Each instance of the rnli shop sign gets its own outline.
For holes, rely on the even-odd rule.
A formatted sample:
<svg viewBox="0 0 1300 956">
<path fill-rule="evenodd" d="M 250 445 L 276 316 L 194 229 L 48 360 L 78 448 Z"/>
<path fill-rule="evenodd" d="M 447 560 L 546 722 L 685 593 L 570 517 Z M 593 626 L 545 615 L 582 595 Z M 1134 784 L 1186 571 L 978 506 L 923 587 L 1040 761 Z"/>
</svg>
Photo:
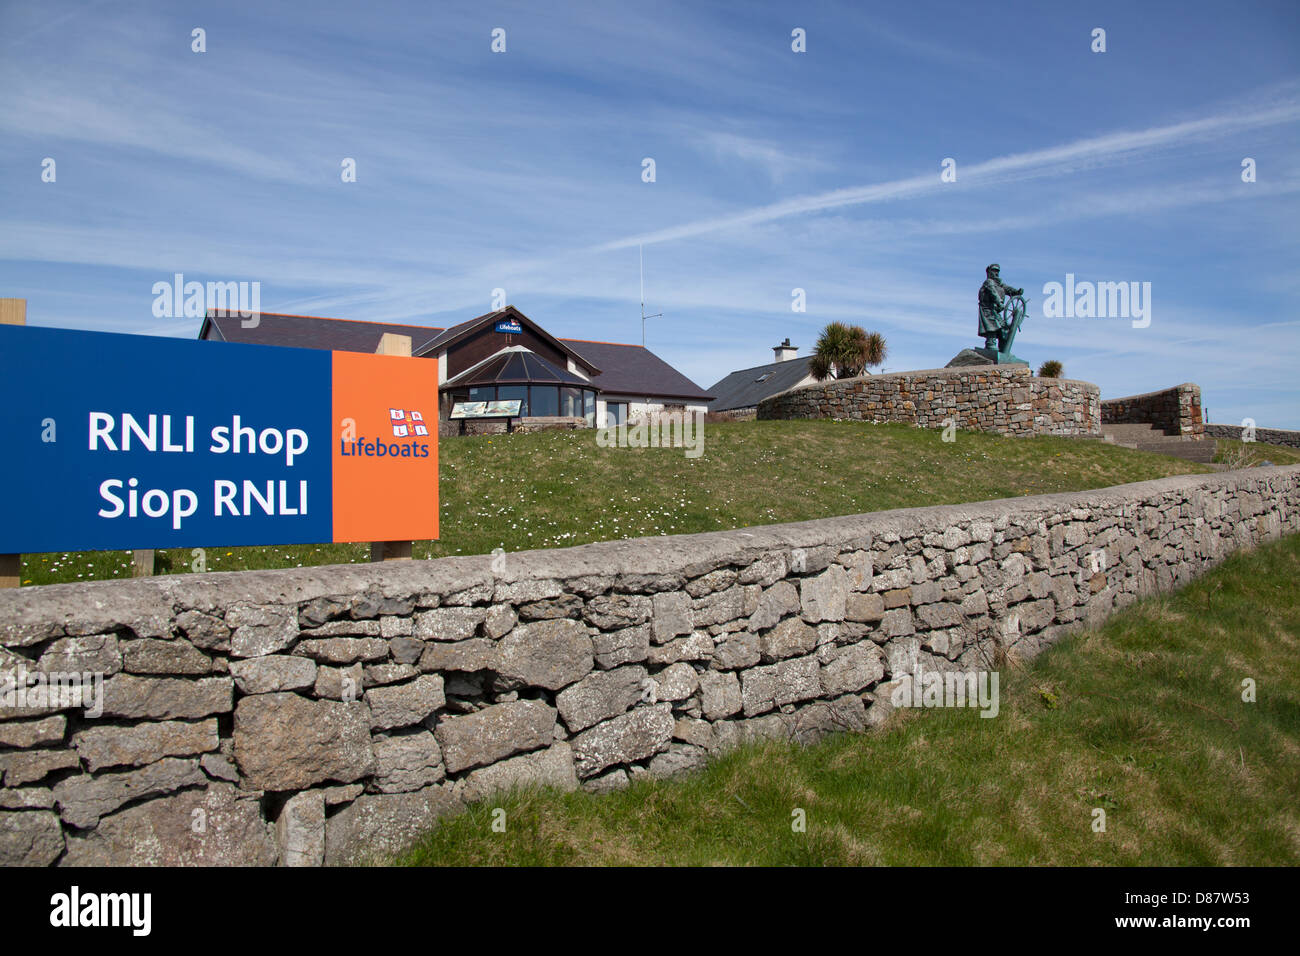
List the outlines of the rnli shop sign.
<svg viewBox="0 0 1300 956">
<path fill-rule="evenodd" d="M 430 539 L 438 536 L 437 383 L 432 363 L 400 357 L 61 330 L 0 325 L 0 438 L 5 452 L 0 474 L 0 553 Z"/>
</svg>

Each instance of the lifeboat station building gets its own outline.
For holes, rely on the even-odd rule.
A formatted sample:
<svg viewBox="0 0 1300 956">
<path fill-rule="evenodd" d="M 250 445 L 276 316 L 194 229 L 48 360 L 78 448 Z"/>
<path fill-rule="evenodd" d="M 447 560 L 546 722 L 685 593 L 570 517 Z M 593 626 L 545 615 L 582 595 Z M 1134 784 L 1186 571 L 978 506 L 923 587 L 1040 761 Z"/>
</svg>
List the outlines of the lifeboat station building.
<svg viewBox="0 0 1300 956">
<path fill-rule="evenodd" d="M 436 362 L 439 391 L 440 434 L 456 434 L 463 426 L 453 419 L 453 411 L 493 402 L 519 402 L 518 416 L 498 425 L 601 427 L 634 424 L 659 412 L 705 412 L 712 396 L 643 346 L 556 338 L 512 306 L 445 328 L 261 312 L 256 325 L 234 312 L 207 311 L 198 338 L 252 344 L 374 353 L 386 332 L 410 337 L 412 356 Z"/>
</svg>

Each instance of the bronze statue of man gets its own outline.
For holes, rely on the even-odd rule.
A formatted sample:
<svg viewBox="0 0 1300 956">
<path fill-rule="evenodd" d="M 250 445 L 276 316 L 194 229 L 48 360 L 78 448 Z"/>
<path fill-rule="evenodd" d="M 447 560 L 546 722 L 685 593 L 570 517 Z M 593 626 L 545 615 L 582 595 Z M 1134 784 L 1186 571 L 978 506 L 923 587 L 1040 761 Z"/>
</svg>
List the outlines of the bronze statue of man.
<svg viewBox="0 0 1300 956">
<path fill-rule="evenodd" d="M 981 286 L 978 294 L 979 316 L 979 334 L 985 338 L 985 348 L 1008 353 L 1016 330 L 1004 324 L 1002 315 L 1006 302 L 1006 297 L 1023 295 L 1024 290 L 1010 287 L 1002 282 L 999 275 L 1000 266 L 995 263 L 986 267 L 986 279 Z"/>
</svg>

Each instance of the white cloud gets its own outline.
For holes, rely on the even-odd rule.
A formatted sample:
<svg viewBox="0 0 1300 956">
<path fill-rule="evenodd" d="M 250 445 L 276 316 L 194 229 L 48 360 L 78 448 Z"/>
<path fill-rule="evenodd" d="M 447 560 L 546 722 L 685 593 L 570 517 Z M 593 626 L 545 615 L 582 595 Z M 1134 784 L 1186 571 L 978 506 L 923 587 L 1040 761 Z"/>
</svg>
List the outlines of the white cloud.
<svg viewBox="0 0 1300 956">
<path fill-rule="evenodd" d="M 797 154 L 785 149 L 774 143 L 757 138 L 724 131 L 708 131 L 697 136 L 698 144 L 720 162 L 735 160 L 759 167 L 773 183 L 779 183 L 793 172 L 820 170 L 828 168 L 830 164 L 813 156 Z"/>
<path fill-rule="evenodd" d="M 1130 159 L 1158 150 L 1169 149 L 1178 144 L 1226 135 L 1230 132 L 1300 121 L 1300 103 L 1293 101 L 1281 105 L 1265 107 L 1250 113 L 1228 112 L 1209 117 L 1135 131 L 1123 131 L 1080 140 L 1068 144 L 1009 155 L 959 167 L 958 182 L 965 187 L 972 183 L 985 185 L 1090 166 L 1098 166 Z M 685 223 L 674 227 L 606 242 L 594 247 L 597 252 L 644 244 L 668 242 L 790 217 L 858 205 L 911 198 L 935 193 L 954 184 L 940 183 L 937 163 L 934 172 L 870 185 L 844 188 L 790 199 L 726 215 Z"/>
</svg>

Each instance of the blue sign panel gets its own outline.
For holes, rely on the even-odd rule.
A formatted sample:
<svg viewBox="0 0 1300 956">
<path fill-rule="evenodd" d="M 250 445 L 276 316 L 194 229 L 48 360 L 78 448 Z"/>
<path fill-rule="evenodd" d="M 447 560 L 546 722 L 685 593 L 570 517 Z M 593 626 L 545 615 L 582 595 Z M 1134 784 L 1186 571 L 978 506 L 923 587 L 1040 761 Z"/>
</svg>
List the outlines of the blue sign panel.
<svg viewBox="0 0 1300 956">
<path fill-rule="evenodd" d="M 331 352 L 17 326 L 0 326 L 0 445 L 5 449 L 5 467 L 0 470 L 0 553 L 66 550 L 327 542 L 332 540 Z"/>
<path fill-rule="evenodd" d="M 505 319 L 496 321 L 494 328 L 497 333 L 504 333 L 517 334 L 522 332 L 522 327 L 519 321 L 512 319 Z"/>
</svg>

